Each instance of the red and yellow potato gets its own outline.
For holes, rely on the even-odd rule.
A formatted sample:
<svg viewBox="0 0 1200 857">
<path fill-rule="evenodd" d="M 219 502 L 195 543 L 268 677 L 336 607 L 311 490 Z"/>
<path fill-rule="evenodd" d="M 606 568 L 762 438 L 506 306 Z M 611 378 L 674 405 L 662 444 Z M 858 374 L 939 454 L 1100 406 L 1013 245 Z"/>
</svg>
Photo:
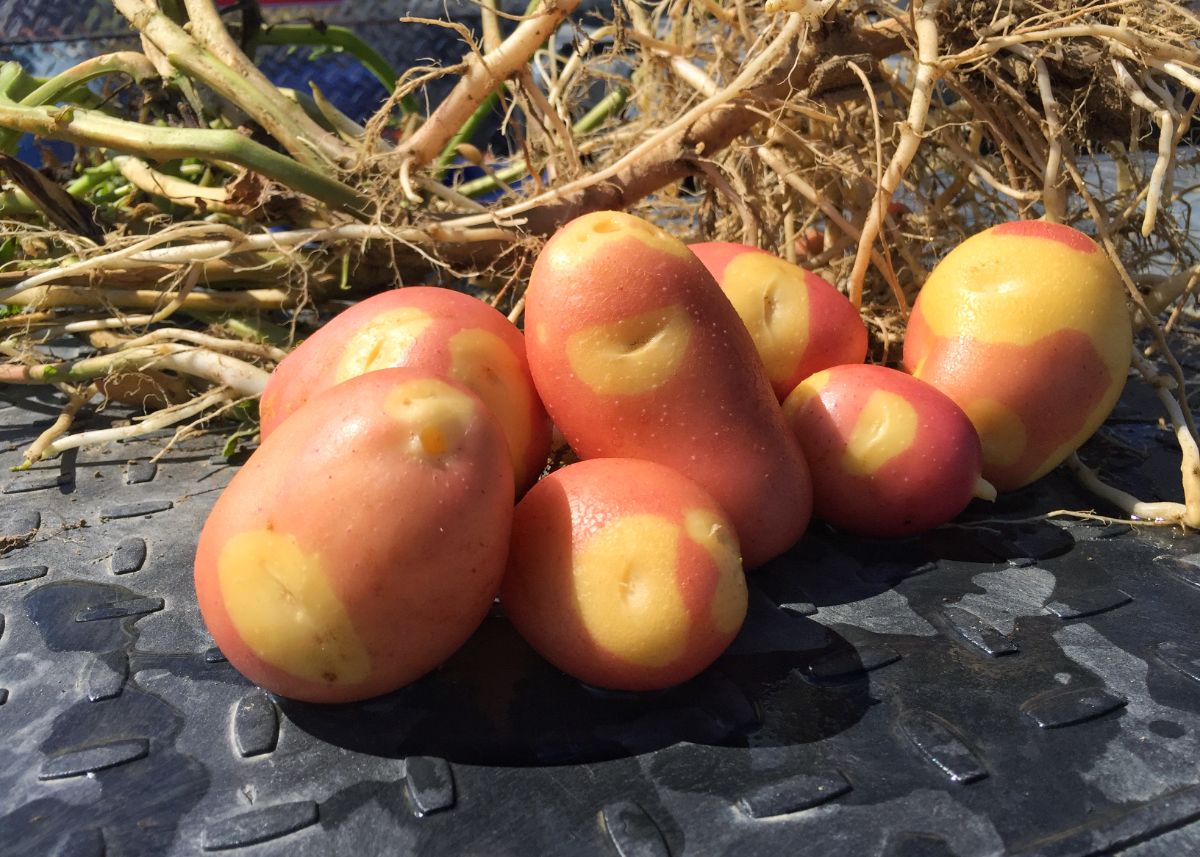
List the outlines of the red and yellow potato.
<svg viewBox="0 0 1200 857">
<path fill-rule="evenodd" d="M 755 567 L 790 547 L 803 534 L 811 512 L 810 476 L 801 452 L 787 427 L 748 332 L 706 268 L 684 244 L 648 222 L 624 213 L 607 211 L 585 215 L 567 224 L 552 237 L 537 259 L 526 294 L 526 342 L 533 379 L 552 419 L 581 458 L 639 458 L 667 465 L 696 481 L 715 498 L 734 523 L 747 569 Z"/>
<path fill-rule="evenodd" d="M 663 465 L 635 459 L 592 459 L 555 471 L 536 485 L 516 507 L 509 561 L 501 592 L 502 607 L 519 632 L 548 661 L 579 680 L 598 687 L 626 690 L 660 689 L 687 680 L 706 668 L 728 645 L 741 627 L 747 608 L 747 591 L 734 528 L 712 498 L 695 483 Z"/>
<path fill-rule="evenodd" d="M 419 369 L 389 369 L 356 377 L 315 397 L 267 437 L 219 498 L 201 533 L 195 561 L 195 584 L 202 615 L 217 645 L 238 670 L 265 689 L 288 697 L 319 702 L 346 702 L 386 693 L 418 678 L 452 655 L 482 621 L 497 594 L 506 558 L 512 515 L 513 483 L 503 431 L 482 401 L 465 387 Z"/>
<path fill-rule="evenodd" d="M 493 412 L 505 432 L 519 493 L 531 486 L 545 467 L 550 447 L 550 424 L 530 378 L 522 333 L 497 310 L 468 295 L 443 288 L 409 287 L 370 297 L 337 316 L 297 348 L 274 371 L 263 394 L 260 409 L 264 438 L 315 394 L 345 380 L 375 370 L 403 366 L 416 367 L 447 376 L 473 390 Z"/>
<path fill-rule="evenodd" d="M 1020 488 L 1048 472 L 1075 451 L 1104 421 L 1121 393 L 1130 364 L 1132 334 L 1123 286 L 1112 263 L 1091 239 L 1071 227 L 1035 221 L 1018 221 L 994 227 L 965 240 L 939 263 L 923 287 L 914 306 L 904 348 L 904 365 L 912 374 L 946 392 L 968 415 L 982 438 L 985 477 L 1001 491 Z"/>
<path fill-rule="evenodd" d="M 902 536 L 930 529 L 957 517 L 973 496 L 995 497 L 988 484 L 980 482 L 982 461 L 979 437 L 965 414 L 945 394 L 903 372 L 874 365 L 845 365 L 822 371 L 802 382 L 784 402 L 784 411 L 811 465 L 815 515 L 847 531 L 872 536 Z"/>
<path fill-rule="evenodd" d="M 837 365 L 863 362 L 867 352 L 867 331 L 858 313 L 848 299 L 822 277 L 757 248 L 729 242 L 710 242 L 688 245 L 713 275 L 749 331 L 779 400 L 786 398 L 799 382 L 818 371 Z"/>
</svg>

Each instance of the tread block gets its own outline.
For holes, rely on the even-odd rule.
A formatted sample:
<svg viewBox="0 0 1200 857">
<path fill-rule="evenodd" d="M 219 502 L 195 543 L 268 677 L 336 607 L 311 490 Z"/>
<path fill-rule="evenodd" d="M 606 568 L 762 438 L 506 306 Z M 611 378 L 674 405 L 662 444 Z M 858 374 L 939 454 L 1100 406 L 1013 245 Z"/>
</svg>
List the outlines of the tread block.
<svg viewBox="0 0 1200 857">
<path fill-rule="evenodd" d="M 967 745 L 954 727 L 942 718 L 928 711 L 914 710 L 903 713 L 898 720 L 901 731 L 924 757 L 943 772 L 952 781 L 958 783 L 971 783 L 988 776 L 988 771 L 976 755 Z"/>
<path fill-rule="evenodd" d="M 133 599 L 121 600 L 88 606 L 78 612 L 75 617 L 75 621 L 79 623 L 104 620 L 125 618 L 143 615 L 159 611 L 165 607 L 163 598 L 145 597 L 138 597 Z"/>
<path fill-rule="evenodd" d="M 804 677 L 820 682 L 833 682 L 859 676 L 898 661 L 901 657 L 899 653 L 887 646 L 880 644 L 867 644 L 854 649 L 841 649 L 825 655 L 802 668 Z"/>
<path fill-rule="evenodd" d="M 0 569 L 0 586 L 15 584 L 44 577 L 48 571 L 48 566 L 19 566 Z"/>
<path fill-rule="evenodd" d="M 946 605 L 940 609 L 944 621 L 957 638 L 967 643 L 980 653 L 993 658 L 1017 653 L 1020 649 L 1013 640 L 970 611 L 955 605 Z"/>
<path fill-rule="evenodd" d="M 280 728 L 278 712 L 275 704 L 266 693 L 256 690 L 244 695 L 235 706 L 233 717 L 233 737 L 237 752 L 244 758 L 272 752 L 276 747 Z"/>
<path fill-rule="evenodd" d="M 1193 681 L 1200 682 L 1200 645 L 1174 642 L 1165 642 L 1158 644 L 1153 651 L 1160 661 Z"/>
<path fill-rule="evenodd" d="M 106 521 L 153 515 L 154 514 L 172 509 L 174 505 L 173 501 L 167 500 L 147 500 L 131 503 L 108 506 L 101 510 L 99 516 L 101 521 Z"/>
<path fill-rule="evenodd" d="M 116 741 L 57 754 L 46 759 L 43 763 L 38 776 L 42 780 L 62 779 L 96 772 L 141 759 L 147 756 L 150 748 L 148 740 L 139 738 Z"/>
<path fill-rule="evenodd" d="M 1074 828 L 1058 835 L 1044 838 L 1019 851 L 1011 852 L 1016 857 L 1069 857 L 1110 854 L 1140 843 L 1148 841 L 1200 819 L 1200 786 L 1189 786 L 1151 800 L 1125 813 L 1100 819 L 1093 823 Z"/>
<path fill-rule="evenodd" d="M 139 537 L 129 537 L 119 542 L 112 555 L 110 565 L 112 573 L 116 575 L 128 574 L 139 571 L 145 563 L 147 552 L 147 546 L 145 540 Z"/>
<path fill-rule="evenodd" d="M 670 852 L 658 826 L 645 810 L 638 804 L 632 801 L 620 801 L 605 806 L 601 813 L 604 828 L 619 857 L 670 857 Z"/>
<path fill-rule="evenodd" d="M 153 480 L 157 474 L 157 464 L 149 461 L 142 462 L 130 462 L 127 466 L 125 472 L 125 483 L 130 485 L 147 483 Z"/>
<path fill-rule="evenodd" d="M 802 811 L 825 803 L 850 791 L 852 787 L 840 771 L 830 770 L 825 772 L 800 774 L 758 788 L 742 796 L 737 803 L 738 808 L 747 815 L 757 819 L 763 819 Z"/>
<path fill-rule="evenodd" d="M 319 818 L 318 804 L 311 801 L 299 801 L 270 806 L 234 816 L 212 824 L 203 833 L 202 848 L 207 851 L 231 850 L 277 839 L 315 824 Z"/>
<path fill-rule="evenodd" d="M 1091 687 L 1049 691 L 1036 695 L 1021 705 L 1022 712 L 1040 727 L 1046 729 L 1066 727 L 1089 721 L 1124 707 L 1128 701 L 1125 697 L 1113 693 L 1102 687 Z"/>
<path fill-rule="evenodd" d="M 1103 586 L 1082 591 L 1045 605 L 1045 611 L 1063 620 L 1067 620 L 1094 615 L 1115 609 L 1131 602 L 1132 597 L 1118 588 Z"/>
<path fill-rule="evenodd" d="M 435 757 L 417 756 L 406 759 L 406 786 L 408 794 L 412 801 L 414 814 L 420 817 L 452 808 L 456 801 L 456 790 L 454 777 L 450 764 L 444 759 Z"/>
</svg>

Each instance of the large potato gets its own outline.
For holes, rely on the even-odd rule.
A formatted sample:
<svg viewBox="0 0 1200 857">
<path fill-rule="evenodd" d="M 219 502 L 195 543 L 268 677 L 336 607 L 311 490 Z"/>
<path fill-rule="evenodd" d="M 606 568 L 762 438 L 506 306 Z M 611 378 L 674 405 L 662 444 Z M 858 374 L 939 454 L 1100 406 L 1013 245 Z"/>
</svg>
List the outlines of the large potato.
<svg viewBox="0 0 1200 857">
<path fill-rule="evenodd" d="M 776 394 L 781 402 L 804 379 L 831 366 L 864 362 L 868 346 L 867 331 L 858 312 L 846 297 L 831 284 L 814 273 L 755 247 L 727 242 L 692 243 L 689 247 L 711 272 L 750 332 Z"/>
<path fill-rule="evenodd" d="M 363 375 L 316 396 L 268 437 L 220 496 L 201 533 L 195 561 L 195 585 L 203 617 L 216 643 L 234 666 L 260 686 L 285 696 L 318 702 L 342 702 L 376 696 L 417 679 L 450 656 L 483 620 L 499 588 L 511 526 L 513 487 L 505 440 L 497 422 L 479 398 L 462 386 L 417 369 L 390 369 Z"/>
<path fill-rule="evenodd" d="M 899 536 L 921 532 L 948 522 L 962 512 L 973 496 L 995 497 L 990 485 L 980 482 L 982 459 L 979 437 L 965 414 L 944 393 L 903 372 L 875 365 L 845 365 L 820 372 L 800 383 L 784 403 L 784 410 L 805 453 L 812 472 L 815 515 L 850 532 L 876 536 Z"/>
<path fill-rule="evenodd" d="M 499 420 L 508 442 L 518 490 L 522 492 L 538 478 L 547 463 L 550 443 L 550 424 L 530 378 L 522 333 L 497 310 L 468 295 L 444 288 L 408 287 L 373 296 L 338 315 L 297 348 L 274 371 L 263 394 L 260 409 L 264 438 L 316 393 L 369 371 L 402 366 L 416 367 L 447 376 L 462 383 L 479 395 Z"/>
<path fill-rule="evenodd" d="M 704 670 L 728 645 L 742 624 L 747 608 L 747 594 L 736 535 L 722 510 L 698 485 L 665 466 L 633 459 L 592 459 L 553 472 L 535 486 L 517 506 L 510 557 L 501 592 L 502 607 L 519 632 L 541 655 L 567 673 L 594 686 L 626 690 L 659 689 L 681 682 Z"/>
<path fill-rule="evenodd" d="M 681 242 L 644 220 L 619 212 L 598 212 L 573 220 L 551 238 L 536 261 L 526 295 L 526 342 L 533 379 L 551 417 L 582 458 L 637 458 L 665 464 L 697 482 L 714 497 L 734 522 L 746 567 L 752 568 L 789 548 L 804 532 L 811 512 L 811 491 L 806 463 L 786 424 L 748 332 L 704 265 Z"/>
<path fill-rule="evenodd" d="M 1106 419 L 1122 391 L 1131 360 L 1132 335 L 1124 288 L 1112 263 L 1091 239 L 1071 227 L 1035 221 L 1018 221 L 997 226 L 969 238 L 944 258 L 931 273 L 914 304 L 904 347 L 904 365 L 913 375 L 945 392 L 967 413 L 982 438 L 985 477 L 1001 491 L 1019 488 L 1047 473 L 1074 452 Z"/>
</svg>

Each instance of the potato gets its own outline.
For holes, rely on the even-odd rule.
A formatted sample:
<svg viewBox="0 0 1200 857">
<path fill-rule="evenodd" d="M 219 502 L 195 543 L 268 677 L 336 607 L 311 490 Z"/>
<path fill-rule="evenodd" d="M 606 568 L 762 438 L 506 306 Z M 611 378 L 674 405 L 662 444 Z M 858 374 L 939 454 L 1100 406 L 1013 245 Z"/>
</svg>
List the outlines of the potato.
<svg viewBox="0 0 1200 857">
<path fill-rule="evenodd" d="M 663 688 L 689 679 L 707 667 L 728 645 L 741 626 L 747 610 L 747 593 L 736 536 L 725 514 L 702 488 L 668 467 L 635 459 L 592 459 L 555 471 L 535 486 L 516 507 L 508 566 L 501 591 L 501 605 L 519 632 L 543 657 L 565 672 L 589 684 L 609 689 L 644 690 Z"/>
<path fill-rule="evenodd" d="M 320 702 L 347 702 L 386 693 L 418 678 L 451 656 L 481 622 L 498 592 L 511 528 L 513 484 L 503 432 L 483 402 L 465 387 L 420 369 L 388 369 L 359 376 L 312 398 L 266 439 L 220 496 L 201 533 L 195 561 L 195 584 L 202 615 L 217 645 L 238 670 L 265 689 L 292 698 Z"/>
<path fill-rule="evenodd" d="M 366 372 L 391 367 L 412 366 L 443 374 L 462 383 L 479 395 L 499 420 L 507 438 L 518 490 L 522 492 L 537 479 L 547 463 L 550 445 L 550 424 L 530 378 L 522 333 L 497 310 L 468 295 L 443 288 L 409 287 L 373 296 L 344 311 L 306 340 L 273 371 L 260 403 L 263 438 L 269 436 L 283 420 L 319 391 Z"/>
<path fill-rule="evenodd" d="M 1091 239 L 1071 227 L 1035 221 L 1018 221 L 997 226 L 969 238 L 944 258 L 931 273 L 913 307 L 904 348 L 904 365 L 912 374 L 944 391 L 967 413 L 982 438 L 985 477 L 1000 490 L 1014 490 L 1038 479 L 1073 453 L 1105 420 L 1122 392 L 1131 359 L 1132 332 L 1122 283 L 1112 263 Z"/>
<path fill-rule="evenodd" d="M 863 362 L 867 352 L 867 332 L 859 314 L 847 298 L 822 277 L 757 248 L 728 242 L 709 242 L 688 245 L 715 278 L 750 332 L 776 395 L 780 401 L 786 398 L 800 381 L 821 370 L 837 365 Z"/>
<path fill-rule="evenodd" d="M 555 424 L 581 458 L 638 458 L 668 465 L 695 481 L 712 495 L 733 521 L 748 569 L 780 554 L 800 538 L 811 515 L 811 490 L 806 463 L 786 424 L 747 330 L 702 263 L 681 242 L 644 220 L 621 212 L 597 212 L 573 220 L 551 238 L 536 261 L 526 295 L 526 344 L 535 384 Z"/>
<path fill-rule="evenodd" d="M 980 440 L 970 421 L 951 399 L 931 386 L 900 371 L 873 365 L 844 365 L 822 371 L 800 383 L 784 403 L 784 411 L 804 451 L 812 472 L 815 515 L 845 530 L 871 536 L 902 536 L 934 528 L 955 518 L 974 496 L 995 497 L 989 485 L 980 481 L 982 461 Z"/>
</svg>

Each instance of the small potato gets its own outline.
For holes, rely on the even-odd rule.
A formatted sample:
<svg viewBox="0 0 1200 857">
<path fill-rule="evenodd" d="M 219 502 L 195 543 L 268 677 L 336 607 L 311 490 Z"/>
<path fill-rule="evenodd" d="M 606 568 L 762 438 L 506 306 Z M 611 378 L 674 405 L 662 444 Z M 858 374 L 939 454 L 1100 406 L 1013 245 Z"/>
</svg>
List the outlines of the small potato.
<svg viewBox="0 0 1200 857">
<path fill-rule="evenodd" d="M 551 238 L 537 259 L 526 295 L 526 341 L 532 376 L 554 422 L 581 458 L 637 458 L 665 464 L 695 481 L 713 496 L 734 523 L 747 568 L 752 568 L 783 552 L 800 538 L 810 518 L 811 498 L 807 465 L 787 426 L 748 332 L 708 271 L 684 244 L 648 222 L 628 214 L 610 211 L 586 215 L 570 222 Z"/>
<path fill-rule="evenodd" d="M 500 596 L 503 608 L 519 632 L 546 659 L 575 678 L 598 687 L 625 690 L 660 689 L 687 680 L 703 670 L 727 647 L 744 621 L 748 595 L 736 536 L 721 508 L 699 486 L 667 467 L 634 459 L 592 459 L 555 471 L 536 485 L 517 506 L 509 561 Z"/>
<path fill-rule="evenodd" d="M 945 394 L 903 372 L 873 365 L 846 365 L 825 370 L 803 381 L 784 402 L 784 411 L 803 449 L 812 471 L 815 515 L 849 532 L 874 536 L 899 536 L 925 531 L 950 521 L 962 511 L 973 496 L 994 498 L 996 492 L 980 480 L 982 461 L 979 437 L 965 414 Z"/>
<path fill-rule="evenodd" d="M 713 275 L 750 332 L 776 395 L 781 402 L 805 378 L 831 366 L 863 362 L 867 352 L 867 332 L 859 314 L 847 298 L 826 280 L 801 267 L 757 248 L 729 242 L 710 242 L 688 245 Z"/>
<path fill-rule="evenodd" d="M 497 310 L 466 294 L 436 287 L 405 287 L 368 298 L 340 314 L 304 342 L 275 369 L 262 396 L 260 410 L 264 439 L 313 395 L 336 384 L 369 371 L 404 366 L 426 369 L 463 383 L 483 399 L 504 428 L 518 491 L 523 492 L 536 480 L 546 465 L 550 446 L 550 424 L 530 378 L 522 333 Z"/>
<path fill-rule="evenodd" d="M 265 689 L 292 698 L 318 702 L 347 702 L 386 693 L 417 679 L 449 657 L 480 624 L 498 592 L 511 528 L 513 485 L 504 437 L 495 419 L 479 398 L 464 386 L 416 369 L 389 369 L 362 375 L 314 397 L 267 438 L 221 495 L 201 532 L 195 562 L 195 584 L 202 615 L 217 645 L 238 670 Z"/>
<path fill-rule="evenodd" d="M 1072 454 L 1105 421 L 1123 389 L 1131 358 L 1132 335 L 1124 288 L 1112 263 L 1089 237 L 1071 227 L 1035 221 L 1020 221 L 999 225 L 969 238 L 944 258 L 931 273 L 914 304 L 904 347 L 904 367 L 914 375 L 946 393 L 966 412 L 982 438 L 985 477 L 1001 491 L 1017 489 L 1039 478 Z"/>
</svg>

